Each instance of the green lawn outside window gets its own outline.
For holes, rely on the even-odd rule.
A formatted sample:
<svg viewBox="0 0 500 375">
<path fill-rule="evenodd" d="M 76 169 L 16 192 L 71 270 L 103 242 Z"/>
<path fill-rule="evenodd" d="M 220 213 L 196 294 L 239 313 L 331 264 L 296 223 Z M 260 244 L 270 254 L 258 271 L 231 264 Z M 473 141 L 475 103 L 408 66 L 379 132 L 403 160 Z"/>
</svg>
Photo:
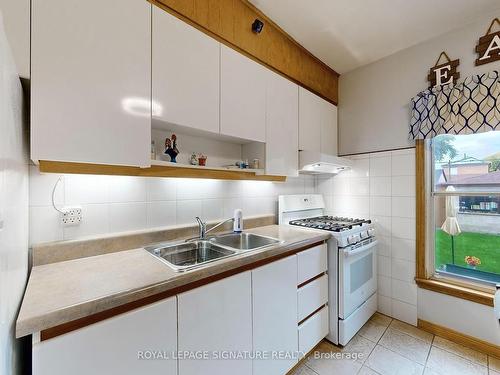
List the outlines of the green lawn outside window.
<svg viewBox="0 0 500 375">
<path fill-rule="evenodd" d="M 454 238 L 455 249 L 455 264 L 461 266 L 467 266 L 465 259 L 466 256 L 475 256 L 481 260 L 481 264 L 475 268 L 478 270 L 500 274 L 500 235 L 496 235 L 477 233 L 463 232 Z M 452 264 L 451 243 L 451 236 L 439 229 L 436 230 L 435 255 L 435 264 L 438 269 L 444 264 Z"/>
</svg>

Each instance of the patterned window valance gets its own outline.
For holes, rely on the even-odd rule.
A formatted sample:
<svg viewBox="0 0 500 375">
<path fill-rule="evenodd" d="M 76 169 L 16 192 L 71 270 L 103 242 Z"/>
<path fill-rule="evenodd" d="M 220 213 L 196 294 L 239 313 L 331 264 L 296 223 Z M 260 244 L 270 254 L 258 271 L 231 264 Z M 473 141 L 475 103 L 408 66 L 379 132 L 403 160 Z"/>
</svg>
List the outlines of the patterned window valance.
<svg viewBox="0 0 500 375">
<path fill-rule="evenodd" d="M 425 139 L 434 137 L 441 134 L 468 134 L 484 132 L 495 130 L 500 130 L 500 76 L 498 71 L 493 71 L 487 74 L 470 76 L 460 83 L 433 87 L 420 93 L 411 100 L 411 108 L 410 139 Z"/>
</svg>

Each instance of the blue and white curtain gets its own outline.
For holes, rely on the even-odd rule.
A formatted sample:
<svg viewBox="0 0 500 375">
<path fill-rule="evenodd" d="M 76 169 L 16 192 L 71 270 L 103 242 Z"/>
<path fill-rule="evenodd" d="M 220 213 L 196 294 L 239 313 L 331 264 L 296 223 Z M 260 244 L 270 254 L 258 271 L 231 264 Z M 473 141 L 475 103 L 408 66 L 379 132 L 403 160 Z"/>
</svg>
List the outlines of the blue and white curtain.
<svg viewBox="0 0 500 375">
<path fill-rule="evenodd" d="M 500 76 L 498 71 L 494 71 L 485 74 L 471 76 L 459 83 L 433 87 L 420 93 L 411 100 L 411 110 L 410 139 L 427 139 L 442 134 L 468 134 L 485 132 L 493 130 L 500 130 Z"/>
</svg>

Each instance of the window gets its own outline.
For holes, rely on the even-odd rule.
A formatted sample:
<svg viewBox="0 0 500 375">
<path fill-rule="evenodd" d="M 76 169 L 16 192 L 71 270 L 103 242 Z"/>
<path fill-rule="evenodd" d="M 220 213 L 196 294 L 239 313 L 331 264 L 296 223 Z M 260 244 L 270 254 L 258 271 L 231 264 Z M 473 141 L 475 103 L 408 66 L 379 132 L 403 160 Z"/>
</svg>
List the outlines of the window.
<svg viewBox="0 0 500 375">
<path fill-rule="evenodd" d="M 430 242 L 434 247 L 430 249 L 434 259 L 434 275 L 440 278 L 451 278 L 463 282 L 484 285 L 494 285 L 500 282 L 500 131 L 468 135 L 440 135 L 431 140 L 431 172 L 432 190 L 430 224 L 432 228 Z"/>
</svg>

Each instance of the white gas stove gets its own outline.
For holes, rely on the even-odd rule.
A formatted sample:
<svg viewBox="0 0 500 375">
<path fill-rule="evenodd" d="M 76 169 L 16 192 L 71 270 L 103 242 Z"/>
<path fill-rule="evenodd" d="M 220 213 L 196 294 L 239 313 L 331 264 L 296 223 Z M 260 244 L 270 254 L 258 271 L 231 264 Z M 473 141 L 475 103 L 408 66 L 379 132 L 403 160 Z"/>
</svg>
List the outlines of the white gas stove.
<svg viewBox="0 0 500 375">
<path fill-rule="evenodd" d="M 376 245 L 375 230 L 370 220 L 330 216 L 325 215 L 325 205 L 322 195 L 287 195 L 279 197 L 279 224 L 295 226 L 309 230 L 329 231 L 332 237 L 328 242 L 329 315 L 330 327 L 330 332 L 327 338 L 335 344 L 346 345 L 349 341 L 375 312 L 377 307 L 377 295 Z"/>
</svg>

